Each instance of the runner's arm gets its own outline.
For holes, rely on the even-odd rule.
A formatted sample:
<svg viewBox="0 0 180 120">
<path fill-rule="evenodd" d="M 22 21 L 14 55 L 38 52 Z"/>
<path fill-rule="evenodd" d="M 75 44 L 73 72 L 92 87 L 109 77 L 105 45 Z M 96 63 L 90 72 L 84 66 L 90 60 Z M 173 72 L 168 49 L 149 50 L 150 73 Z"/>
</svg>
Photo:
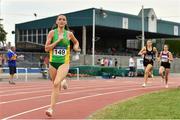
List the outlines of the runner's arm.
<svg viewBox="0 0 180 120">
<path fill-rule="evenodd" d="M 54 35 L 54 30 L 51 30 L 48 35 L 47 38 L 45 46 L 45 51 L 47 52 L 53 49 L 63 38 L 64 37 L 59 37 L 57 41 L 51 44 L 51 41 Z"/>
<path fill-rule="evenodd" d="M 158 59 L 158 52 L 156 48 L 157 47 L 153 47 L 153 51 L 155 52 L 155 58 Z"/>
<path fill-rule="evenodd" d="M 82 50 L 79 48 L 79 42 L 78 41 L 72 32 L 69 32 L 69 36 L 71 41 L 73 42 L 74 46 L 73 47 L 74 51 L 79 52 Z"/>
<path fill-rule="evenodd" d="M 147 48 L 143 47 L 138 54 L 138 55 L 142 55 L 141 56 L 145 54 L 146 53 L 146 49 Z"/>
<path fill-rule="evenodd" d="M 161 51 L 158 58 L 158 62 L 162 61 L 161 60 L 162 55 L 162 51 Z"/>
<path fill-rule="evenodd" d="M 173 61 L 173 56 L 171 52 L 169 52 L 169 58 L 167 58 L 171 61 Z"/>
</svg>

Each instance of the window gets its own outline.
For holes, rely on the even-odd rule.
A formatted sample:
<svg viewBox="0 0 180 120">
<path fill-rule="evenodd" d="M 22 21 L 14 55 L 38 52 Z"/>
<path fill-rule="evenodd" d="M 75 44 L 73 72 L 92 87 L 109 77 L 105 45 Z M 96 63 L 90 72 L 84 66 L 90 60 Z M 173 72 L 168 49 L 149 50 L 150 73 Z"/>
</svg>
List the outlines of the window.
<svg viewBox="0 0 180 120">
<path fill-rule="evenodd" d="M 28 41 L 31 42 L 32 42 L 32 39 L 31 35 L 28 35 Z"/>
<path fill-rule="evenodd" d="M 42 39 L 41 41 L 41 35 L 38 35 L 38 44 L 41 44 Z"/>
<path fill-rule="evenodd" d="M 52 28 L 48 28 L 48 33 L 51 29 Z"/>
<path fill-rule="evenodd" d="M 124 18 L 123 16 L 122 24 L 122 28 L 127 29 L 128 29 L 128 18 Z"/>
<path fill-rule="evenodd" d="M 29 29 L 28 32 L 28 41 L 31 42 L 32 42 L 32 30 Z"/>
<path fill-rule="evenodd" d="M 45 44 L 46 40 L 46 35 L 43 35 L 43 44 Z"/>
<path fill-rule="evenodd" d="M 19 34 L 22 35 L 23 35 L 23 30 L 19 30 Z"/>
<path fill-rule="evenodd" d="M 36 43 L 36 35 L 33 35 L 33 42 Z"/>
<path fill-rule="evenodd" d="M 28 30 L 28 35 L 31 35 L 32 34 L 32 30 Z"/>
<path fill-rule="evenodd" d="M 33 31 L 32 37 L 33 39 L 33 43 L 36 43 L 36 29 L 31 30 Z"/>
<path fill-rule="evenodd" d="M 24 41 L 27 41 L 27 36 L 25 35 L 23 35 Z"/>
<path fill-rule="evenodd" d="M 41 29 L 38 29 L 38 34 L 42 34 L 41 31 Z"/>
<path fill-rule="evenodd" d="M 36 29 L 33 29 L 33 35 L 36 35 Z"/>
<path fill-rule="evenodd" d="M 19 41 L 22 42 L 23 40 L 23 36 L 21 34 L 19 37 Z"/>
<path fill-rule="evenodd" d="M 46 34 L 46 29 L 43 29 L 43 34 Z"/>
<path fill-rule="evenodd" d="M 133 40 L 127 40 L 127 48 L 138 49 L 139 41 L 140 40 L 135 40 L 137 39 Z"/>
<path fill-rule="evenodd" d="M 18 42 L 22 41 L 22 30 L 19 30 L 18 28 L 17 32 L 16 39 Z M 20 39 L 20 37 L 21 37 L 21 38 Z"/>
<path fill-rule="evenodd" d="M 23 32 L 24 34 L 22 35 L 27 35 L 27 30 L 23 30 Z"/>
</svg>

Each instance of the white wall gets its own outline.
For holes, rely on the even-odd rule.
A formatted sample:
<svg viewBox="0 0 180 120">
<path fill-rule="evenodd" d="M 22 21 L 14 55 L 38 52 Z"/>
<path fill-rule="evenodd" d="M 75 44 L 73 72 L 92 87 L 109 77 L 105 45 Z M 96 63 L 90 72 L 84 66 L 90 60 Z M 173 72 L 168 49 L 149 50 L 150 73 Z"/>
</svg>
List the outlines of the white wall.
<svg viewBox="0 0 180 120">
<path fill-rule="evenodd" d="M 154 11 L 152 9 L 149 13 L 148 18 L 148 31 L 151 32 L 157 32 L 157 18 Z M 154 17 L 153 18 L 155 19 L 152 19 L 152 17 L 153 15 Z"/>
<path fill-rule="evenodd" d="M 100 59 L 104 57 L 111 58 L 113 59 L 113 63 L 115 58 L 118 60 L 118 66 L 121 67 L 128 67 L 129 61 L 130 56 L 116 56 L 112 55 L 114 56 L 110 55 L 95 55 L 95 66 L 99 58 Z M 72 66 L 81 65 L 92 65 L 92 56 L 90 55 L 80 55 L 80 60 L 75 62 L 72 61 L 71 64 Z M 180 58 L 175 58 L 173 62 L 172 64 L 171 62 L 171 71 L 178 73 L 180 73 Z M 160 67 L 160 63 L 159 65 L 156 61 L 154 64 L 154 68 L 158 68 Z M 135 59 L 140 58 L 142 57 L 135 57 Z"/>
</svg>

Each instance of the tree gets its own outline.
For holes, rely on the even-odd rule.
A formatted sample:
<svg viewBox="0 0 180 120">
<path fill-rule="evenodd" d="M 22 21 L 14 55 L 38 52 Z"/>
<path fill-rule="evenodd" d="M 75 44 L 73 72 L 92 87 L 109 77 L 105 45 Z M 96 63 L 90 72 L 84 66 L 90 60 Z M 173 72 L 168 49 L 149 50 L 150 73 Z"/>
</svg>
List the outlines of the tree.
<svg viewBox="0 0 180 120">
<path fill-rule="evenodd" d="M 178 38 L 174 39 L 169 39 L 165 41 L 165 45 L 166 43 L 168 45 L 170 50 L 173 54 L 174 56 L 179 57 L 180 57 L 180 46 L 179 48 L 180 44 L 180 39 Z"/>
<path fill-rule="evenodd" d="M 4 45 L 6 42 L 6 37 L 7 33 L 4 29 L 2 24 L 0 24 L 0 43 L 2 43 L 4 48 Z"/>
</svg>

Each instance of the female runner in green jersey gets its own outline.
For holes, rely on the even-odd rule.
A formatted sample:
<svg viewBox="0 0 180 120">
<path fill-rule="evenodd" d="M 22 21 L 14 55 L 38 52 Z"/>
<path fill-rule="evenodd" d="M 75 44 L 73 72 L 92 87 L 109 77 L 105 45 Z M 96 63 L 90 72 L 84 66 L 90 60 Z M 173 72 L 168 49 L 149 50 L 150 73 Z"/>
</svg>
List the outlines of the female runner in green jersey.
<svg viewBox="0 0 180 120">
<path fill-rule="evenodd" d="M 79 45 L 79 43 L 72 32 L 68 31 L 67 26 L 67 21 L 66 16 L 62 15 L 60 15 L 57 17 L 56 24 L 57 28 L 54 29 L 50 31 L 47 37 L 46 43 L 45 46 L 45 51 L 48 52 L 49 52 L 49 57 L 50 65 L 49 70 L 50 76 L 53 82 L 53 84 L 51 98 L 50 108 L 46 111 L 46 115 L 50 117 L 52 116 L 55 106 L 55 105 L 58 100 L 58 98 L 60 90 L 62 80 L 65 78 L 68 73 L 69 69 L 70 55 L 70 40 L 72 41 L 74 45 L 73 47 L 74 51 L 80 52 Z"/>
</svg>

